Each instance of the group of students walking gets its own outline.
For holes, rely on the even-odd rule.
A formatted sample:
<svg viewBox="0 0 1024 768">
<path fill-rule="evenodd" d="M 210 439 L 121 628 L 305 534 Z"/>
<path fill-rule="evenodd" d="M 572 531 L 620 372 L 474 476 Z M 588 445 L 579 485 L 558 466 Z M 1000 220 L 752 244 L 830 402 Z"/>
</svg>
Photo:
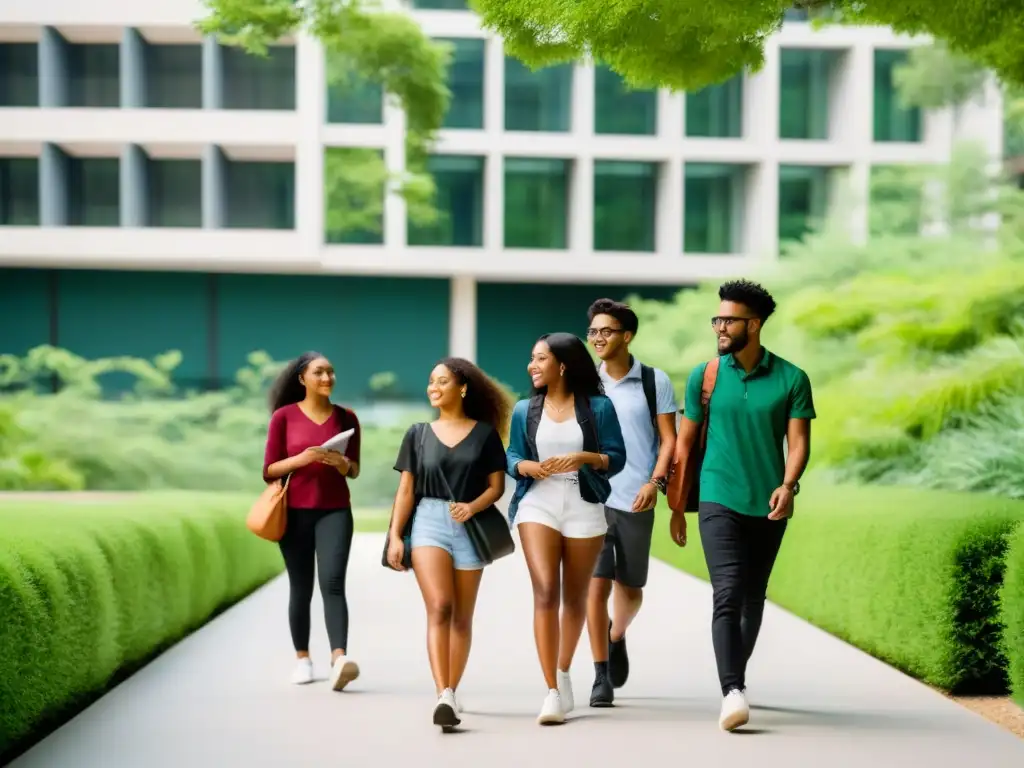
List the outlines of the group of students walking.
<svg viewBox="0 0 1024 768">
<path fill-rule="evenodd" d="M 803 371 L 762 347 L 760 329 L 776 308 L 765 289 L 746 280 L 722 284 L 718 313 L 711 319 L 719 354 L 690 373 L 677 435 L 677 402 L 669 376 L 634 359 L 628 348 L 638 331 L 638 316 L 625 304 L 601 298 L 589 307 L 586 338 L 601 363 L 595 364 L 583 340 L 569 333 L 543 334 L 533 347 L 527 368 L 533 392 L 512 406 L 498 385 L 474 364 L 459 358 L 444 358 L 430 373 L 426 392 L 437 419 L 408 428 L 393 466 L 400 477 L 383 558 L 392 569 L 413 571 L 426 607 L 428 656 L 437 692 L 432 721 L 446 731 L 460 724 L 462 712 L 456 694 L 470 654 L 473 615 L 485 562 L 464 524 L 503 497 L 507 476 L 515 481 L 507 523 L 517 530 L 533 588 L 535 641 L 546 690 L 537 720 L 541 724 L 561 724 L 576 705 L 569 669 L 586 624 L 595 668 L 589 706 L 609 708 L 630 674 L 625 634 L 642 606 L 659 492 L 669 497 L 671 539 L 686 546 L 686 511 L 696 511 L 713 591 L 712 637 L 722 691 L 720 727 L 730 731 L 749 722 L 745 672 L 760 627 L 768 581 L 809 455 L 809 421 L 815 417 L 809 380 Z M 340 691 L 360 674 L 348 652 L 348 611 L 344 584 L 353 529 L 348 481 L 359 477 L 360 431 L 356 414 L 330 402 L 336 372 L 325 356 L 309 352 L 291 363 L 274 384 L 263 474 L 266 481 L 288 476 L 288 526 L 280 543 L 290 583 L 289 622 L 298 662 L 291 681 L 302 685 L 315 679 L 309 653 L 310 607 L 317 564 L 331 649 L 331 685 Z M 680 479 L 696 458 L 700 505 L 689 504 Z M 317 447 L 346 429 L 355 431 L 343 454 Z"/>
</svg>

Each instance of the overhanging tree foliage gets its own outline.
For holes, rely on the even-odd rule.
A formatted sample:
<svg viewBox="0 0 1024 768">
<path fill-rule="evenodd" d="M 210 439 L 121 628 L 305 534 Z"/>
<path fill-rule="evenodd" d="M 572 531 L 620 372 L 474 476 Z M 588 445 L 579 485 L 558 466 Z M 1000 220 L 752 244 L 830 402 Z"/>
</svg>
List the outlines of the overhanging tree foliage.
<svg viewBox="0 0 1024 768">
<path fill-rule="evenodd" d="M 830 9 L 833 20 L 848 24 L 889 26 L 902 33 L 931 35 L 994 71 L 1006 81 L 1024 85 L 1024 0 L 797 0 L 746 0 L 740 3 L 723 0 L 485 0 L 469 0 L 487 26 L 505 37 L 507 50 L 533 67 L 590 56 L 610 66 L 635 87 L 662 86 L 692 91 L 726 79 L 745 70 L 756 71 L 763 65 L 764 42 L 781 27 L 784 12 L 794 7 L 812 10 Z"/>
<path fill-rule="evenodd" d="M 970 58 L 953 52 L 942 41 L 932 45 L 920 46 L 909 51 L 906 62 L 898 66 L 894 72 L 894 83 L 901 99 L 906 106 L 934 109 L 948 106 L 959 107 L 982 95 L 986 79 L 986 70 Z"/>
<path fill-rule="evenodd" d="M 983 98 L 986 69 L 966 56 L 951 51 L 945 43 L 940 41 L 931 45 L 917 47 L 910 52 L 906 61 L 895 70 L 894 79 L 900 99 L 905 106 L 929 109 L 951 107 L 955 110 L 972 100 Z M 1024 86 L 1008 83 L 1003 85 L 1004 137 L 1004 157 L 1017 158 L 1024 155 Z"/>
<path fill-rule="evenodd" d="M 448 108 L 450 93 L 446 85 L 450 46 L 432 41 L 408 15 L 398 12 L 387 12 L 361 0 L 202 0 L 210 15 L 196 23 L 203 33 L 216 36 L 222 44 L 240 47 L 253 55 L 265 56 L 271 44 L 302 31 L 320 40 L 326 52 L 328 81 L 334 83 L 361 81 L 379 84 L 390 98 L 396 98 L 406 115 L 406 171 L 400 175 L 388 174 L 381 153 L 371 150 L 351 150 L 334 156 L 325 163 L 325 179 L 328 228 L 335 233 L 356 230 L 379 230 L 384 186 L 390 181 L 407 201 L 410 218 L 421 225 L 432 222 L 438 214 L 433 207 L 434 187 L 426 169 L 427 152 Z"/>
</svg>

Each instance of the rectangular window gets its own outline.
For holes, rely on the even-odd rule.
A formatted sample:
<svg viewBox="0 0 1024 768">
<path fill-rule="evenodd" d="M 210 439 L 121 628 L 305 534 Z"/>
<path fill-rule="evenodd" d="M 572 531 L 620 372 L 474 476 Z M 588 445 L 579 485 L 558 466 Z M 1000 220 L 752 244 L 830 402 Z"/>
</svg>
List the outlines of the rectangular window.
<svg viewBox="0 0 1024 768">
<path fill-rule="evenodd" d="M 784 166 L 779 167 L 779 218 L 778 229 L 780 242 L 802 240 L 807 233 L 821 224 L 827 212 L 829 196 L 829 170 L 823 167 L 809 166 Z"/>
<path fill-rule="evenodd" d="M 412 6 L 415 9 L 430 10 L 468 10 L 468 0 L 412 0 Z"/>
<path fill-rule="evenodd" d="M 742 117 L 743 83 L 742 76 L 736 76 L 722 83 L 713 85 L 686 95 L 686 121 L 685 131 L 687 137 L 728 138 L 740 138 L 743 133 Z"/>
<path fill-rule="evenodd" d="M 439 213 L 439 221 L 429 226 L 417 226 L 410 222 L 408 228 L 408 244 L 415 246 L 456 246 L 477 247 L 482 246 L 484 165 L 484 158 L 468 156 L 446 156 L 437 155 L 429 157 L 428 168 L 434 179 L 437 190 L 435 205 Z"/>
<path fill-rule="evenodd" d="M 36 43 L 0 43 L 0 107 L 37 107 L 39 103 L 38 47 Z"/>
<path fill-rule="evenodd" d="M 91 158 L 69 157 L 67 166 L 68 226 L 109 227 L 120 227 L 120 162 L 118 158 Z"/>
<path fill-rule="evenodd" d="M 458 129 L 483 129 L 484 102 L 485 40 L 477 38 L 450 38 L 438 40 L 453 46 L 448 74 L 448 86 L 451 92 L 449 107 L 442 127 Z"/>
<path fill-rule="evenodd" d="M 327 74 L 327 122 L 333 124 L 369 124 L 378 125 L 383 123 L 383 89 L 380 83 L 369 81 L 346 68 L 341 60 L 333 61 L 329 55 L 326 62 Z"/>
<path fill-rule="evenodd" d="M 226 206 L 225 227 L 231 228 L 276 229 L 295 229 L 294 199 L 295 195 L 295 171 L 293 162 L 252 162 L 226 160 L 225 165 L 225 194 Z"/>
<path fill-rule="evenodd" d="M 145 106 L 152 108 L 189 109 L 201 109 L 203 80 L 202 67 L 202 47 L 198 45 L 147 44 L 144 49 L 145 63 Z"/>
<path fill-rule="evenodd" d="M 657 131 L 657 92 L 653 90 L 631 90 L 622 77 L 606 66 L 596 66 L 595 71 L 595 102 L 594 125 L 596 134 L 641 135 L 655 135 Z"/>
<path fill-rule="evenodd" d="M 67 44 L 67 57 L 68 107 L 115 108 L 120 107 L 120 50 L 118 44 Z"/>
<path fill-rule="evenodd" d="M 568 64 L 553 66 L 533 72 L 516 58 L 505 56 L 505 130 L 513 131 L 567 132 L 571 130 L 571 109 L 573 78 L 573 66 Z"/>
<path fill-rule="evenodd" d="M 688 253 L 711 254 L 728 254 L 735 253 L 742 225 L 740 214 L 743 208 L 745 167 L 741 166 L 715 163 L 686 163 L 684 189 L 685 210 L 684 223 L 684 251 Z"/>
<path fill-rule="evenodd" d="M 324 150 L 325 218 L 325 242 L 329 244 L 382 244 L 384 240 L 384 213 L 385 191 L 388 175 L 382 150 L 369 148 L 329 147 Z"/>
<path fill-rule="evenodd" d="M 595 251 L 632 251 L 653 252 L 655 248 L 655 230 L 657 195 L 658 171 L 656 163 L 602 160 L 594 162 L 594 225 L 593 238 Z"/>
<path fill-rule="evenodd" d="M 0 158 L 0 226 L 38 226 L 40 222 L 39 179 L 39 160 L 35 158 L 18 158 Z"/>
<path fill-rule="evenodd" d="M 294 46 L 270 46 L 266 58 L 248 54 L 242 49 L 230 46 L 221 46 L 223 60 L 223 108 L 243 110 L 294 110 L 296 106 L 296 50 Z"/>
<path fill-rule="evenodd" d="M 567 220 L 569 177 L 569 161 L 560 159 L 505 158 L 504 163 L 504 246 L 510 248 L 565 249 L 567 242 Z"/>
<path fill-rule="evenodd" d="M 798 49 L 781 49 L 780 65 L 779 138 L 784 139 L 809 140 L 825 140 L 829 138 L 830 96 L 830 83 L 839 55 L 837 51 Z"/>
<path fill-rule="evenodd" d="M 160 227 L 202 227 L 202 179 L 201 160 L 182 160 L 158 159 L 148 161 L 147 173 L 149 226 Z"/>
<path fill-rule="evenodd" d="M 920 142 L 922 138 L 922 121 L 921 110 L 917 108 L 906 108 L 901 104 L 893 77 L 894 71 L 907 57 L 906 51 L 892 50 L 875 50 L 874 55 L 874 96 L 873 103 L 874 140 L 878 142 Z"/>
<path fill-rule="evenodd" d="M 815 20 L 827 20 L 836 17 L 836 12 L 829 6 L 806 9 L 790 8 L 785 11 L 783 16 L 784 22 L 809 22 Z"/>
</svg>

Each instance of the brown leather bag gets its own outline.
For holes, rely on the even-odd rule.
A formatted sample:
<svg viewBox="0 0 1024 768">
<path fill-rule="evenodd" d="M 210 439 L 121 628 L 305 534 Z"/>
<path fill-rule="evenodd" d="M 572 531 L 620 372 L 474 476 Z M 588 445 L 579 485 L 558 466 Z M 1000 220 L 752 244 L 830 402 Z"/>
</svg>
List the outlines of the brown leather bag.
<svg viewBox="0 0 1024 768">
<path fill-rule="evenodd" d="M 290 479 L 289 475 L 282 479 L 277 479 L 269 483 L 250 509 L 246 522 L 248 528 L 256 535 L 269 541 L 279 542 L 284 535 L 287 524 L 287 489 Z"/>
<path fill-rule="evenodd" d="M 676 445 L 666 495 L 669 507 L 674 512 L 696 512 L 699 504 L 700 473 L 706 449 L 708 428 L 710 417 L 709 403 L 716 384 L 721 359 L 717 357 L 705 364 L 701 392 L 701 401 L 704 414 L 697 438 L 692 446 L 686 446 L 681 428 L 677 433 Z"/>
</svg>

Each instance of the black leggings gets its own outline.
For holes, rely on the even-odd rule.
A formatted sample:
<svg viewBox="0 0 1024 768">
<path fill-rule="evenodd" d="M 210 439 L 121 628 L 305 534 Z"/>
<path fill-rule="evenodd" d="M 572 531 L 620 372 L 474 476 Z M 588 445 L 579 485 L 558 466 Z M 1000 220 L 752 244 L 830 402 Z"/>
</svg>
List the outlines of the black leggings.
<svg viewBox="0 0 1024 768">
<path fill-rule="evenodd" d="M 310 610 L 314 584 L 314 565 L 318 566 L 320 589 L 324 606 L 326 626 L 331 649 L 347 649 L 349 620 L 346 593 L 346 575 L 353 534 L 353 517 L 350 509 L 326 510 L 289 509 L 286 531 L 280 542 L 290 585 L 289 622 L 294 647 L 297 652 L 308 652 L 310 635 Z"/>
</svg>

